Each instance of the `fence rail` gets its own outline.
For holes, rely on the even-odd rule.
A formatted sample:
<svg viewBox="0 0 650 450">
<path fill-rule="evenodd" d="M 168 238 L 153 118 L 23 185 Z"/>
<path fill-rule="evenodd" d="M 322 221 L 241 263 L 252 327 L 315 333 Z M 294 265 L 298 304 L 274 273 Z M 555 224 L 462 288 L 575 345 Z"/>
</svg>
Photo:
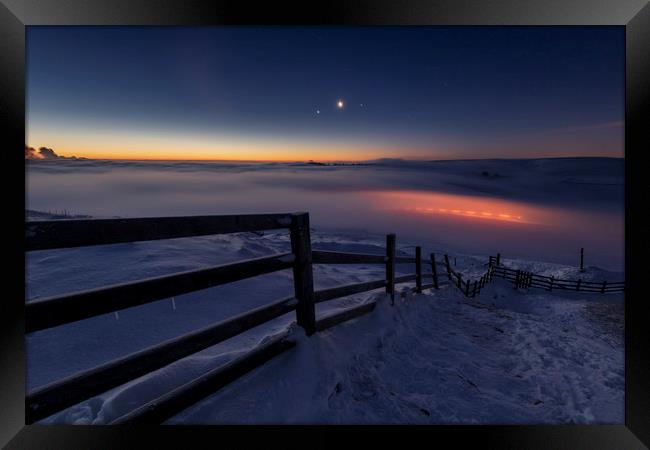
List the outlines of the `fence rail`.
<svg viewBox="0 0 650 450">
<path fill-rule="evenodd" d="M 28 333 L 116 311 L 175 296 L 293 267 L 294 255 L 290 253 L 284 253 L 222 265 L 161 276 L 58 296 L 26 302 L 25 328 Z"/>
<path fill-rule="evenodd" d="M 200 236 L 207 235 L 289 228 L 294 214 L 262 214 L 207 216 L 139 218 L 127 219 L 99 219 L 40 221 L 26 223 L 27 251 L 98 245 Z"/>
<path fill-rule="evenodd" d="M 28 392 L 25 399 L 27 424 L 33 423 L 80 402 L 172 363 L 283 315 L 295 311 L 297 324 L 309 335 L 372 311 L 376 303 L 369 302 L 317 320 L 314 304 L 355 294 L 384 288 L 394 303 L 395 285 L 416 280 L 416 291 L 440 287 L 434 254 L 429 260 L 422 260 L 420 247 L 416 247 L 416 257 L 396 255 L 395 234 L 387 235 L 386 255 L 311 250 L 311 245 L 308 213 L 118 219 L 100 219 L 26 222 L 26 250 L 30 251 L 122 243 L 274 229 L 289 229 L 291 241 L 291 252 L 177 273 L 26 302 L 26 333 L 31 333 L 116 311 L 187 293 L 286 269 L 293 269 L 294 295 L 274 302 L 73 375 Z M 218 368 L 118 419 L 114 423 L 150 423 L 164 420 L 277 354 L 292 347 L 295 343 L 283 338 L 260 347 L 222 367 Z M 386 278 L 314 291 L 312 264 L 381 264 L 385 266 Z M 415 264 L 416 273 L 396 276 L 395 265 Z M 423 264 L 432 266 L 430 275 L 422 272 Z M 432 277 L 432 283 L 423 285 L 424 277 Z"/>
</svg>

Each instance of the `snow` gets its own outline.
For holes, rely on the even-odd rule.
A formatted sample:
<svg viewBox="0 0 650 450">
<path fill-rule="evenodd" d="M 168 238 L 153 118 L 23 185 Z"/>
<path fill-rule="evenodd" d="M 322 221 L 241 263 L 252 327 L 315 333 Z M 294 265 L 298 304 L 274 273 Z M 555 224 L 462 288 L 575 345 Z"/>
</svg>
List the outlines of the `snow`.
<svg viewBox="0 0 650 450">
<path fill-rule="evenodd" d="M 453 285 L 417 294 L 398 295 L 394 307 L 381 290 L 316 305 L 318 316 L 374 299 L 378 302 L 375 311 L 307 338 L 294 324 L 295 316 L 288 314 L 45 419 L 43 423 L 103 424 L 256 346 L 276 333 L 288 333 L 299 345 L 170 419 L 168 423 L 483 423 L 623 423 L 624 389 L 623 295 L 514 290 L 511 284 L 497 278 L 474 299 L 465 299 Z M 291 271 L 283 271 L 148 304 L 27 335 L 28 390 L 292 294 Z M 28 299 L 47 296 L 119 282 L 287 251 L 290 239 L 286 231 L 200 237 L 61 250 L 29 252 L 27 258 Z M 384 235 L 324 232 L 317 228 L 312 231 L 312 249 L 383 254 Z M 384 277 L 384 266 L 316 265 L 314 269 L 316 289 Z M 502 259 L 506 265 L 564 278 L 574 278 L 575 267 L 536 261 Z M 483 274 L 488 257 L 449 253 L 455 269 L 467 274 Z M 624 274 L 588 267 L 586 274 L 597 280 L 621 281 Z M 414 271 L 407 265 L 397 265 L 400 275 Z M 398 236 L 398 246 L 406 254 L 408 246 Z M 399 292 L 414 284 L 398 285 Z"/>
<path fill-rule="evenodd" d="M 571 301 L 546 295 L 527 296 L 513 291 L 511 286 L 497 280 L 477 301 L 466 299 L 451 287 L 432 293 L 407 297 L 392 307 L 382 294 L 376 310 L 370 314 L 309 338 L 301 337 L 295 349 L 176 416 L 168 423 L 433 423 L 497 424 L 518 423 L 621 423 L 623 419 L 623 366 L 622 333 L 605 334 L 585 313 L 586 301 Z"/>
</svg>

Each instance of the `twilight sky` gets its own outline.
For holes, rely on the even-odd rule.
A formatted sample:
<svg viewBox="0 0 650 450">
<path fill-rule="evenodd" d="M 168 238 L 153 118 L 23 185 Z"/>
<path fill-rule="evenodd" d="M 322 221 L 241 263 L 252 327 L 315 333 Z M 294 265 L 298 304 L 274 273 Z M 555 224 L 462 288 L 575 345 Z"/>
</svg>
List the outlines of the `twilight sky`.
<svg viewBox="0 0 650 450">
<path fill-rule="evenodd" d="M 29 27 L 27 33 L 27 146 L 53 148 L 59 155 L 117 159 L 315 160 L 359 160 L 386 157 L 438 159 L 580 156 L 623 156 L 624 84 L 624 27 L 60 27 Z"/>
</svg>

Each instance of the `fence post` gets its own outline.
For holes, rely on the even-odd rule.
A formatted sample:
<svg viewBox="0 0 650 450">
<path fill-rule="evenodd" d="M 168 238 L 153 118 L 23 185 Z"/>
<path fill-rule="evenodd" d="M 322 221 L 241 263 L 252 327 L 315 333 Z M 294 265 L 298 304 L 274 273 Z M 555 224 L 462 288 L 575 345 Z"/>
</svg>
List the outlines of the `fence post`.
<svg viewBox="0 0 650 450">
<path fill-rule="evenodd" d="M 499 266 L 500 264 L 500 253 L 497 253 L 496 261 L 496 265 Z"/>
<path fill-rule="evenodd" d="M 462 288 L 461 283 L 462 285 L 461 275 L 460 273 L 456 273 L 457 281 L 457 286 L 461 291 L 462 292 Z"/>
<path fill-rule="evenodd" d="M 601 289 L 601 293 L 605 293 L 606 285 L 607 285 L 607 281 L 605 281 L 607 280 L 603 281 L 603 284 Z"/>
<path fill-rule="evenodd" d="M 290 234 L 292 252 L 295 256 L 293 268 L 294 292 L 298 302 L 296 309 L 297 324 L 305 329 L 305 333 L 309 336 L 315 332 L 315 311 L 313 281 L 311 244 L 310 240 L 309 213 L 301 213 L 292 215 Z"/>
<path fill-rule="evenodd" d="M 450 264 L 449 259 L 447 254 L 444 255 L 444 256 L 446 268 L 448 276 L 448 278 L 450 281 L 452 280 Z"/>
<path fill-rule="evenodd" d="M 391 296 L 391 305 L 394 305 L 395 295 L 395 266 L 396 244 L 396 234 L 388 234 L 386 237 L 386 254 L 387 258 L 386 265 L 386 293 L 389 293 Z"/>
<path fill-rule="evenodd" d="M 576 287 L 576 290 L 579 291 L 580 289 L 581 283 L 581 279 L 578 279 Z"/>
<path fill-rule="evenodd" d="M 551 276 L 550 279 L 549 287 L 549 291 L 552 291 L 554 279 L 554 276 Z"/>
<path fill-rule="evenodd" d="M 421 253 L 421 247 L 416 245 L 415 251 L 415 255 L 416 261 L 415 265 L 416 271 L 416 292 L 421 294 L 422 290 L 422 276 Z"/>
<path fill-rule="evenodd" d="M 432 271 L 433 285 L 435 289 L 439 289 L 438 282 L 437 271 L 435 258 L 435 254 L 431 252 L 430 256 L 432 268 Z"/>
<path fill-rule="evenodd" d="M 581 248 L 580 253 L 580 272 L 583 272 L 584 270 L 584 248 Z"/>
<path fill-rule="evenodd" d="M 519 269 L 517 269 L 516 274 L 515 285 L 515 289 L 519 288 L 520 287 L 521 279 L 521 270 Z"/>
</svg>

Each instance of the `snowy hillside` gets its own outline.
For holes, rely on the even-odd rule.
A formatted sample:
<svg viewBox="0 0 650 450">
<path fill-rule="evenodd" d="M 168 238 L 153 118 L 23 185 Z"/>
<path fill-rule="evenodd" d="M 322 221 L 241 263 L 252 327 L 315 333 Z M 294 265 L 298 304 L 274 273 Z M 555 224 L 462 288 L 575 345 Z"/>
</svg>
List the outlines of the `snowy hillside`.
<svg viewBox="0 0 650 450">
<path fill-rule="evenodd" d="M 452 286 L 398 299 L 393 307 L 380 290 L 317 305 L 318 316 L 377 297 L 378 305 L 372 313 L 307 338 L 292 324 L 295 317 L 291 313 L 48 418 L 45 423 L 103 424 L 256 346 L 270 334 L 289 332 L 299 345 L 171 419 L 169 423 L 622 423 L 624 386 L 623 301 L 622 294 L 565 294 L 531 289 L 529 293 L 515 291 L 510 284 L 496 278 L 476 299 L 466 299 Z M 27 335 L 28 390 L 85 369 L 292 294 L 291 272 L 282 271 L 137 307 Z M 27 253 L 27 299 L 31 299 L 268 254 L 289 249 L 287 232 L 246 233 Z M 313 249 L 384 254 L 384 236 L 326 233 L 312 230 Z M 384 266 L 315 266 L 314 271 L 316 289 L 384 277 Z M 449 253 L 457 271 L 483 273 L 487 257 Z M 541 262 L 505 260 L 506 264 L 564 277 L 574 268 Z M 588 267 L 588 272 L 617 281 L 624 275 Z M 402 264 L 397 273 L 411 273 L 413 268 Z M 403 254 L 413 250 L 397 239 Z"/>
</svg>

